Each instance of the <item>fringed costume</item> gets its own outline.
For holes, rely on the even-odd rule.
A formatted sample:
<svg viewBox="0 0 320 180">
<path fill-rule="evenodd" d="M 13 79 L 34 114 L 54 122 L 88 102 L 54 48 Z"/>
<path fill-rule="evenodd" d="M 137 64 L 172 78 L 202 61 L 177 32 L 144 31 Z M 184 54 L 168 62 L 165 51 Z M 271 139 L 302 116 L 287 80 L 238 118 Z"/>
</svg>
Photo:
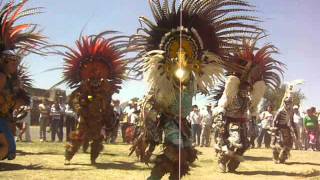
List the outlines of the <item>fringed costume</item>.
<svg viewBox="0 0 320 180">
<path fill-rule="evenodd" d="M 273 59 L 272 54 L 277 52 L 276 48 L 272 45 L 268 44 L 259 49 L 255 46 L 259 38 L 244 39 L 241 47 L 230 56 L 230 63 L 234 66 L 238 66 L 238 70 L 233 72 L 227 72 L 231 75 L 226 76 L 225 88 L 217 89 L 216 93 L 221 95 L 216 95 L 218 103 L 218 105 L 215 109 L 215 119 L 218 129 L 217 143 L 215 147 L 219 157 L 218 162 L 220 168 L 222 172 L 232 172 L 236 170 L 243 159 L 243 154 L 250 146 L 248 139 L 247 122 L 251 118 L 253 122 L 256 118 L 257 108 L 258 104 L 262 98 L 267 87 L 274 89 L 280 85 L 281 81 L 281 75 L 283 72 L 281 68 L 283 64 Z"/>
<path fill-rule="evenodd" d="M 1 7 L 0 12 L 0 60 L 0 160 L 6 159 L 11 160 L 15 158 L 16 154 L 16 147 L 14 137 L 16 126 L 16 121 L 22 118 L 26 115 L 26 109 L 20 107 L 30 104 L 30 98 L 26 90 L 26 88 L 31 86 L 29 76 L 26 72 L 21 62 L 22 57 L 30 53 L 41 53 L 42 46 L 45 45 L 44 37 L 39 34 L 37 26 L 33 24 L 24 24 L 16 25 L 16 21 L 21 21 L 24 17 L 39 13 L 40 8 L 34 8 L 24 9 L 24 6 L 28 0 L 24 0 L 17 3 L 13 1 L 5 3 L 1 0 L 0 5 Z"/>
<path fill-rule="evenodd" d="M 75 89 L 71 95 L 73 106 L 80 117 L 80 121 L 76 131 L 70 134 L 70 138 L 71 142 L 66 146 L 65 156 L 66 164 L 69 164 L 72 158 L 84 142 L 91 142 L 91 163 L 95 165 L 96 159 L 103 148 L 102 142 L 103 138 L 101 131 L 103 127 L 111 131 L 116 127 L 117 123 L 114 117 L 113 108 L 111 105 L 111 98 L 114 93 L 118 92 L 121 87 L 120 86 L 126 75 L 124 75 L 126 66 L 124 62 L 124 57 L 128 40 L 123 36 L 115 36 L 107 38 L 103 36 L 115 33 L 114 31 L 107 31 L 98 35 L 84 36 L 79 39 L 76 43 L 77 49 L 68 48 L 69 52 L 62 53 L 64 56 L 65 63 L 64 74 L 64 80 L 61 82 L 66 82 L 70 88 Z"/>
<path fill-rule="evenodd" d="M 293 90 L 293 86 L 289 85 L 287 89 L 283 99 L 282 104 L 275 117 L 273 121 L 271 131 L 272 129 L 271 143 L 271 147 L 273 151 L 273 159 L 276 164 L 281 163 L 285 163 L 285 162 L 289 157 L 293 144 L 293 132 L 297 138 L 298 134 L 297 130 L 293 121 L 293 94 L 292 96 Z"/>
<path fill-rule="evenodd" d="M 235 0 L 211 0 L 205 1 L 193 0 L 183 1 L 179 5 L 174 0 L 170 6 L 168 0 L 149 0 L 155 23 L 145 17 L 140 17 L 139 20 L 142 25 L 137 34 L 131 37 L 131 50 L 136 50 L 138 54 L 133 62 L 131 70 L 136 77 L 144 76 L 150 87 L 149 92 L 142 107 L 141 117 L 144 123 L 144 129 L 131 148 L 131 153 L 135 152 L 141 161 L 148 163 L 156 146 L 162 143 L 162 131 L 164 134 L 163 149 L 162 153 L 156 156 L 149 180 L 161 179 L 165 174 L 170 173 L 169 179 L 175 180 L 179 178 L 179 147 L 181 147 L 181 164 L 180 173 L 181 177 L 189 173 L 190 165 L 197 159 L 197 152 L 192 145 L 190 124 L 185 119 L 191 110 L 193 97 L 198 93 L 208 94 L 208 90 L 223 73 L 224 59 L 231 52 L 238 47 L 239 34 L 245 35 L 254 32 L 259 28 L 242 22 L 243 19 L 249 22 L 256 21 L 256 18 L 249 16 L 235 16 L 234 12 L 250 11 L 250 6 L 246 2 Z"/>
</svg>

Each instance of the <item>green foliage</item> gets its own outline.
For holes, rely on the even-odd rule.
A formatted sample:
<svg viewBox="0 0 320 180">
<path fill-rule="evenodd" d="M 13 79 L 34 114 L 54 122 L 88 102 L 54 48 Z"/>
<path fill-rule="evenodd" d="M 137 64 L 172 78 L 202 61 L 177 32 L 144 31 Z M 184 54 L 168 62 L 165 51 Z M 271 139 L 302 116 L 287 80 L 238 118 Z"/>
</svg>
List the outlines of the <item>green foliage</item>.
<svg viewBox="0 0 320 180">
<path fill-rule="evenodd" d="M 275 111 L 276 110 L 279 109 L 281 105 L 282 101 L 283 98 L 286 91 L 287 85 L 283 84 L 281 87 L 275 90 L 270 89 L 268 88 L 264 96 L 264 100 L 261 106 L 261 107 L 263 110 L 267 108 L 268 105 L 271 105 Z M 293 93 L 293 101 L 294 105 L 299 105 L 303 102 L 302 101 L 306 99 L 305 95 L 300 91 L 302 90 L 299 90 Z"/>
</svg>

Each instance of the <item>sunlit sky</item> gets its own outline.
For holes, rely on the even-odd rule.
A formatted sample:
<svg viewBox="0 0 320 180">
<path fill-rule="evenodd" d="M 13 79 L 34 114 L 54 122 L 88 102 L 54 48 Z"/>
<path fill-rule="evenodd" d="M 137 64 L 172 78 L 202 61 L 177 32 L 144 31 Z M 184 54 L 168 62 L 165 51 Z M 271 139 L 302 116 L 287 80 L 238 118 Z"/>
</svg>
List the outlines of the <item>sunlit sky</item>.
<svg viewBox="0 0 320 180">
<path fill-rule="evenodd" d="M 262 27 L 266 29 L 269 35 L 268 40 L 278 47 L 281 53 L 276 57 L 287 65 L 284 80 L 286 82 L 298 79 L 305 79 L 305 84 L 299 87 L 303 91 L 307 98 L 302 107 L 316 106 L 320 108 L 320 88 L 319 84 L 320 72 L 319 66 L 320 66 L 319 54 L 320 50 L 320 13 L 319 9 L 320 5 L 320 0 L 250 0 L 251 4 L 255 5 L 257 10 L 256 15 L 263 20 Z M 84 27 L 84 34 L 93 34 L 101 32 L 105 30 L 117 30 L 128 35 L 135 33 L 138 26 L 139 28 L 138 17 L 143 15 L 151 18 L 151 14 L 147 0 L 92 0 L 88 1 L 70 0 L 65 1 L 59 0 L 30 0 L 28 6 L 37 6 L 44 7 L 44 13 L 27 19 L 31 22 L 39 24 L 45 35 L 49 37 L 50 42 L 56 44 L 62 44 L 74 47 L 74 42 L 78 38 L 81 31 Z M 58 56 L 38 57 L 40 56 L 30 55 L 25 59 L 34 80 L 34 86 L 41 88 L 49 88 L 61 79 L 61 71 L 56 71 L 41 73 L 48 69 L 62 66 L 62 58 Z M 146 82 L 132 81 L 125 82 L 121 91 L 116 97 L 123 101 L 135 97 L 141 97 L 145 94 L 147 87 Z M 206 102 L 206 97 L 198 97 L 196 103 L 202 104 Z M 65 90 L 65 85 L 60 87 Z"/>
</svg>

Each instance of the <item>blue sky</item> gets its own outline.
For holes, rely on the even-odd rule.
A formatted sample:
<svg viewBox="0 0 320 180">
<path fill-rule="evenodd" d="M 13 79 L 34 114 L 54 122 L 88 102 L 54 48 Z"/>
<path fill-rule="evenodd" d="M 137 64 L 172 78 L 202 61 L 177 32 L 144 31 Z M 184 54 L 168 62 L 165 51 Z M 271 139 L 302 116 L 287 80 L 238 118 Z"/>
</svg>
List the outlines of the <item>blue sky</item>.
<svg viewBox="0 0 320 180">
<path fill-rule="evenodd" d="M 317 10 L 320 5 L 320 0 L 251 0 L 250 2 L 255 5 L 258 12 L 255 14 L 263 20 L 262 27 L 266 29 L 269 35 L 268 40 L 280 49 L 280 54 L 276 57 L 287 65 L 287 69 L 285 75 L 285 81 L 290 81 L 296 79 L 304 79 L 306 82 L 301 88 L 307 97 L 303 107 L 307 107 L 312 105 L 320 108 L 320 98 L 319 94 L 320 90 L 319 82 L 320 74 L 320 62 L 319 58 L 320 46 L 320 11 Z M 88 1 L 70 0 L 30 0 L 27 6 L 38 6 L 45 7 L 44 13 L 27 19 L 28 21 L 40 24 L 44 34 L 48 36 L 51 43 L 64 44 L 73 47 L 75 41 L 86 24 L 84 34 L 91 34 L 98 33 L 105 30 L 117 30 L 127 34 L 135 33 L 136 28 L 139 26 L 138 19 L 141 15 L 151 17 L 147 0 L 92 0 Z M 26 62 L 34 79 L 34 86 L 42 88 L 49 88 L 61 79 L 61 71 L 42 73 L 41 72 L 47 69 L 62 66 L 62 59 L 58 56 L 41 57 L 33 55 L 26 57 Z M 136 96 L 141 97 L 145 92 L 147 88 L 145 82 L 129 81 L 123 85 L 123 88 L 118 96 L 122 101 Z M 205 98 L 200 97 L 196 100 L 201 104 L 205 103 Z"/>
</svg>

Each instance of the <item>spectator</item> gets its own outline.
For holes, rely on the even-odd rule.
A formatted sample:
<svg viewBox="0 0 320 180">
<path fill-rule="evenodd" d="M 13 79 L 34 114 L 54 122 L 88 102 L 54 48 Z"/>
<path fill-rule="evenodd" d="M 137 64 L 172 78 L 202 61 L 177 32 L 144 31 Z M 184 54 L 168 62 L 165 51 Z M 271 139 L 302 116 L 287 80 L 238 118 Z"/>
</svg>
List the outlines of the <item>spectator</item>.
<svg viewBox="0 0 320 180">
<path fill-rule="evenodd" d="M 63 134 L 63 129 L 65 118 L 66 105 L 65 104 L 63 100 L 62 96 L 60 96 L 58 101 L 59 103 L 61 115 L 60 114 L 61 118 L 60 116 L 58 127 L 61 139 L 63 140 L 64 132 Z"/>
<path fill-rule="evenodd" d="M 47 99 L 45 99 L 41 101 L 43 102 L 38 105 L 39 110 L 40 114 L 39 118 L 40 134 L 40 140 L 41 142 L 46 141 L 46 129 L 48 125 L 50 116 L 50 108 L 49 103 Z"/>
<path fill-rule="evenodd" d="M 66 121 L 65 120 L 66 124 L 66 141 L 70 141 L 70 136 L 69 136 L 72 131 L 75 131 L 76 127 L 77 116 L 75 112 L 71 109 L 71 106 L 67 104 L 66 107 L 65 113 Z"/>
<path fill-rule="evenodd" d="M 193 141 L 197 147 L 198 146 L 200 145 L 201 126 L 201 118 L 198 107 L 197 105 L 193 105 L 193 109 L 190 113 L 188 119 L 191 124 L 191 128 L 192 132 Z"/>
<path fill-rule="evenodd" d="M 315 150 L 317 141 L 316 135 L 317 135 L 318 122 L 316 116 L 314 116 L 313 111 L 313 109 L 312 108 L 307 110 L 307 115 L 304 119 L 304 125 L 306 134 L 305 149 L 306 150 L 311 146 L 312 149 Z"/>
<path fill-rule="evenodd" d="M 314 120 L 315 118 L 316 125 L 315 129 L 316 145 L 316 149 L 319 150 L 320 150 L 319 133 L 319 129 L 320 131 L 319 127 L 318 118 L 317 114 L 316 109 L 315 107 L 311 107 L 311 113 Z"/>
<path fill-rule="evenodd" d="M 131 120 L 130 121 L 131 115 L 133 112 L 134 111 L 133 106 L 133 102 L 131 101 L 129 101 L 128 106 L 127 105 L 123 111 L 124 118 L 123 119 L 121 125 L 121 131 L 123 142 L 126 142 L 126 130 L 128 127 Z"/>
<path fill-rule="evenodd" d="M 212 112 L 211 108 L 212 106 L 213 105 L 209 104 L 207 105 L 205 110 L 201 112 L 201 123 L 202 127 L 201 138 L 201 143 L 200 147 L 204 146 L 209 147 L 210 143 L 210 137 L 213 121 Z"/>
<path fill-rule="evenodd" d="M 270 148 L 271 135 L 270 135 L 268 131 L 269 131 L 273 120 L 272 106 L 268 106 L 266 111 L 264 111 L 260 114 L 261 124 L 261 130 L 257 140 L 258 146 L 258 148 L 262 148 L 261 147 L 262 140 L 264 140 L 264 143 L 266 148 Z"/>
<path fill-rule="evenodd" d="M 113 100 L 113 101 L 112 105 L 113 103 L 114 116 L 116 123 L 116 124 L 112 131 L 110 135 L 110 143 L 114 144 L 117 138 L 118 134 L 119 125 L 120 119 L 121 118 L 123 113 L 122 114 L 122 110 L 120 106 L 120 101 L 118 100 Z"/>
<path fill-rule="evenodd" d="M 137 102 L 134 102 L 132 105 L 131 111 L 129 112 L 128 117 L 128 126 L 126 130 L 126 142 L 129 143 L 133 142 L 133 141 L 138 134 L 140 120 L 139 117 L 139 113 L 140 113 Z"/>
<path fill-rule="evenodd" d="M 298 133 L 298 137 L 295 137 L 295 142 L 294 140 L 295 144 L 294 142 L 295 146 L 295 149 L 301 150 L 302 148 L 302 144 L 304 144 L 303 141 L 304 137 L 303 120 L 303 119 L 300 114 L 299 110 L 299 106 L 295 105 L 293 108 L 293 114 L 294 112 L 293 120 Z"/>
<path fill-rule="evenodd" d="M 22 136 L 25 135 L 25 142 L 31 142 L 30 127 L 31 116 L 30 115 L 30 107 L 28 106 L 21 106 L 21 110 L 22 110 L 26 113 L 22 119 L 16 122 L 17 137 L 19 141 L 23 141 L 23 140 Z M 14 110 L 14 114 L 19 112 L 15 111 Z"/>
<path fill-rule="evenodd" d="M 61 119 L 62 110 L 57 100 L 52 106 L 51 109 L 50 113 L 51 119 L 51 141 L 54 142 L 55 140 L 55 136 L 57 135 L 58 137 L 60 142 L 62 142 L 63 138 L 63 132 L 61 128 L 59 128 L 62 120 Z"/>
</svg>

